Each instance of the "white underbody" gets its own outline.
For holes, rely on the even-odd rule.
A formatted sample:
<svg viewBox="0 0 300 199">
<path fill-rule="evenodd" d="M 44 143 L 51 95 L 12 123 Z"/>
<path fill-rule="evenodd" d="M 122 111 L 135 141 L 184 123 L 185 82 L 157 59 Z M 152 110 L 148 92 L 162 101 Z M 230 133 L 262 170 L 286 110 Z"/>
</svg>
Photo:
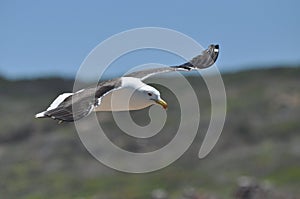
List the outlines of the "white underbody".
<svg viewBox="0 0 300 199">
<path fill-rule="evenodd" d="M 121 111 L 136 110 L 143 109 L 156 103 L 154 101 L 150 101 L 144 98 L 142 94 L 129 87 L 125 87 L 127 88 L 118 89 L 114 91 L 109 93 L 101 98 L 99 101 L 99 105 L 94 108 L 93 111 Z"/>
</svg>

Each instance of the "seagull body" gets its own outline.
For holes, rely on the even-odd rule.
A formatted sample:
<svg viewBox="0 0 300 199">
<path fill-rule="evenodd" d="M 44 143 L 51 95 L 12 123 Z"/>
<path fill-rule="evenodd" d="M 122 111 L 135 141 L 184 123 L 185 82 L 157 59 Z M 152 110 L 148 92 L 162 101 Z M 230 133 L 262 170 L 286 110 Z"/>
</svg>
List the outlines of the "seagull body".
<svg viewBox="0 0 300 199">
<path fill-rule="evenodd" d="M 106 94 L 108 95 L 103 96 L 98 106 L 94 108 L 94 111 L 116 111 L 137 110 L 142 109 L 157 103 L 162 105 L 165 108 L 167 108 L 167 104 L 160 97 L 159 91 L 152 87 L 142 82 L 140 79 L 131 77 L 121 77 L 120 80 L 122 83 L 120 87 L 114 91 Z M 134 101 L 130 101 L 130 99 L 134 99 Z"/>
<path fill-rule="evenodd" d="M 64 93 L 58 96 L 46 110 L 35 115 L 36 118 L 44 118 L 49 117 L 56 120 L 70 122 L 83 118 L 90 114 L 93 111 L 123 111 L 144 109 L 155 104 L 161 105 L 165 110 L 167 107 L 167 103 L 161 98 L 160 93 L 157 89 L 144 83 L 143 80 L 155 74 L 176 71 L 189 71 L 195 69 L 199 69 L 206 68 L 214 64 L 218 56 L 219 50 L 219 45 L 210 45 L 209 48 L 202 52 L 202 54 L 197 56 L 187 63 L 177 66 L 158 68 L 151 69 L 133 72 L 123 77 L 118 78 L 98 83 L 97 87 L 91 88 L 83 89 L 74 93 Z"/>
</svg>

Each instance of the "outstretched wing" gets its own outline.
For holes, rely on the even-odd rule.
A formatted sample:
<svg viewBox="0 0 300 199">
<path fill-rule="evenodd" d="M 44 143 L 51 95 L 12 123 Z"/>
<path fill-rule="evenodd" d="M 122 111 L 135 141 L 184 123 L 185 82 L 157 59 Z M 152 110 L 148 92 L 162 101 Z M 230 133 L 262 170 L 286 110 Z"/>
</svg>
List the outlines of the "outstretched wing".
<svg viewBox="0 0 300 199">
<path fill-rule="evenodd" d="M 37 118 L 48 117 L 57 120 L 61 121 L 70 122 L 80 119 L 90 114 L 94 107 L 98 106 L 101 101 L 101 98 L 107 94 L 121 87 L 121 79 L 115 79 L 113 80 L 105 81 L 98 84 L 96 88 L 91 88 L 83 89 L 75 93 L 62 94 L 53 102 L 47 110 L 36 115 Z"/>
<path fill-rule="evenodd" d="M 158 68 L 151 69 L 138 71 L 125 75 L 127 77 L 132 77 L 139 78 L 143 80 L 151 76 L 156 74 L 161 73 L 176 71 L 189 71 L 195 69 L 201 69 L 206 68 L 214 64 L 218 57 L 219 51 L 219 45 L 210 45 L 207 49 L 202 52 L 202 54 L 195 57 L 190 61 L 181 65 L 168 67 Z"/>
</svg>

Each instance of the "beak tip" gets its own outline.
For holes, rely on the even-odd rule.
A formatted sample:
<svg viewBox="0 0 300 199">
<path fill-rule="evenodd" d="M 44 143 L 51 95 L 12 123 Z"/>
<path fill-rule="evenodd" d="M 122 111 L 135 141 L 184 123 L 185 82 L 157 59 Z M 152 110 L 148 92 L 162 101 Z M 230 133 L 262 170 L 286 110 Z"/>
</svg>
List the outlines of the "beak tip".
<svg viewBox="0 0 300 199">
<path fill-rule="evenodd" d="M 163 109 L 166 110 L 168 109 L 168 106 L 167 103 L 164 107 L 163 105 Z"/>
<path fill-rule="evenodd" d="M 168 105 L 164 100 L 160 99 L 161 100 L 156 101 L 156 103 L 162 106 L 165 111 L 166 109 L 167 111 Z"/>
</svg>

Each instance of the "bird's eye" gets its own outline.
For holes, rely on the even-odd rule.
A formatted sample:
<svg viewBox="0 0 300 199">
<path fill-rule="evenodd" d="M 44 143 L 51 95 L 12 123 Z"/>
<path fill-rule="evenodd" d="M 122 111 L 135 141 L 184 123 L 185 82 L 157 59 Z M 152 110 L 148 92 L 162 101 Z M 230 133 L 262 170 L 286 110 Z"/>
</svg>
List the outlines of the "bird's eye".
<svg viewBox="0 0 300 199">
<path fill-rule="evenodd" d="M 152 96 L 152 93 L 148 93 L 148 96 Z"/>
</svg>

